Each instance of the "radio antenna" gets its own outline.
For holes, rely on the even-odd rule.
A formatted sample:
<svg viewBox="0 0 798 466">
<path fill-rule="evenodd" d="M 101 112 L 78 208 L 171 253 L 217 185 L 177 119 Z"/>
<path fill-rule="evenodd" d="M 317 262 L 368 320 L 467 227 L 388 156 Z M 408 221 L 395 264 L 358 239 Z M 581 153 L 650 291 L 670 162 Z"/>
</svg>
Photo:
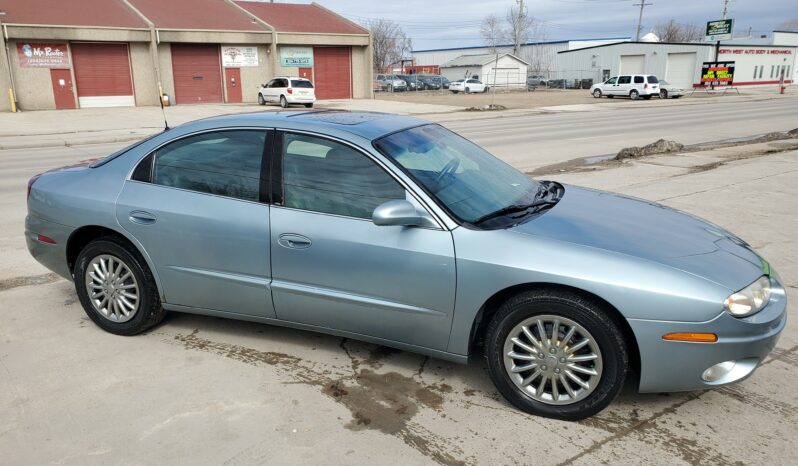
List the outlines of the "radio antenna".
<svg viewBox="0 0 798 466">
<path fill-rule="evenodd" d="M 159 99 L 165 126 L 164 131 L 168 131 L 170 129 L 165 112 L 164 101 L 164 96 L 162 87 L 161 83 L 158 84 L 159 90 Z"/>
</svg>

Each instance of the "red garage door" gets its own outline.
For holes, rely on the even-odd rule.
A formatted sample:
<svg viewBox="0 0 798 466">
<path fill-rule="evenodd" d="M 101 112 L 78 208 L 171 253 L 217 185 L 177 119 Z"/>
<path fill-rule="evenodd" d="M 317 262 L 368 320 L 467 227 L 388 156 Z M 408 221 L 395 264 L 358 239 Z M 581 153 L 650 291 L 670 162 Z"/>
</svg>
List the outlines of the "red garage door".
<svg viewBox="0 0 798 466">
<path fill-rule="evenodd" d="M 315 94 L 318 99 L 344 99 L 351 98 L 352 94 L 351 89 L 351 47 L 314 47 L 314 62 Z"/>
<path fill-rule="evenodd" d="M 83 107 L 134 106 L 135 104 L 127 44 L 109 43 L 72 43 L 71 48 L 79 105 Z"/>
<path fill-rule="evenodd" d="M 220 54 L 219 45 L 173 44 L 171 46 L 176 103 L 181 104 L 210 102 L 215 103 L 223 102 Z"/>
</svg>

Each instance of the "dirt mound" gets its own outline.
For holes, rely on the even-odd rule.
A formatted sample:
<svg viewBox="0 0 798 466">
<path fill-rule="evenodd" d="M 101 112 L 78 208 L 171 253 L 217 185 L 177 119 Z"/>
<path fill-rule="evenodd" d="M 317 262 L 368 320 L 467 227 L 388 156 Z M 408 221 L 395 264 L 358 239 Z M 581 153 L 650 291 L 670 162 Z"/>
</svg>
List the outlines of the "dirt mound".
<svg viewBox="0 0 798 466">
<path fill-rule="evenodd" d="M 491 104 L 489 105 L 469 107 L 464 110 L 466 111 L 494 111 L 505 110 L 508 108 L 504 106 L 496 104 Z"/>
<path fill-rule="evenodd" d="M 637 158 L 651 155 L 677 152 L 683 149 L 684 145 L 674 141 L 660 139 L 660 140 L 642 147 L 631 147 L 622 149 L 614 158 L 616 160 L 622 160 L 630 158 Z"/>
</svg>

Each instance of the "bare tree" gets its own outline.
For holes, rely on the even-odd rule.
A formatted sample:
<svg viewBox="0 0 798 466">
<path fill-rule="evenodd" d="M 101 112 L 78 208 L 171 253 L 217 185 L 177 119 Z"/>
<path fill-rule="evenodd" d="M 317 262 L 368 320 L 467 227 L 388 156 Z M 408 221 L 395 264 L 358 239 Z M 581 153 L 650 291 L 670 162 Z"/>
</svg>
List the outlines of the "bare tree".
<svg viewBox="0 0 798 466">
<path fill-rule="evenodd" d="M 507 11 L 505 17 L 507 27 L 506 30 L 506 36 L 509 42 L 513 44 L 513 54 L 517 56 L 520 54 L 520 48 L 523 43 L 528 42 L 531 38 L 533 30 L 537 23 L 535 19 L 527 14 L 526 10 L 522 4 L 511 6 Z"/>
<path fill-rule="evenodd" d="M 653 31 L 659 38 L 663 42 L 674 42 L 679 43 L 698 42 L 703 41 L 705 32 L 700 26 L 693 24 L 686 24 L 678 23 L 672 19 L 665 23 L 660 23 L 655 26 Z"/>
<path fill-rule="evenodd" d="M 490 49 L 491 53 L 497 53 L 497 48 L 501 41 L 504 35 L 504 31 L 500 20 L 498 16 L 494 14 L 492 14 L 485 17 L 482 21 L 480 28 L 480 33 L 485 43 Z"/>
<path fill-rule="evenodd" d="M 374 61 L 374 65 L 379 71 L 383 71 L 388 66 L 410 56 L 412 49 L 412 41 L 398 24 L 392 21 L 384 19 L 370 19 L 363 25 L 371 31 L 373 48 Z"/>
<path fill-rule="evenodd" d="M 792 19 L 779 24 L 777 28 L 777 30 L 788 31 L 794 31 L 798 32 L 798 19 Z"/>
</svg>

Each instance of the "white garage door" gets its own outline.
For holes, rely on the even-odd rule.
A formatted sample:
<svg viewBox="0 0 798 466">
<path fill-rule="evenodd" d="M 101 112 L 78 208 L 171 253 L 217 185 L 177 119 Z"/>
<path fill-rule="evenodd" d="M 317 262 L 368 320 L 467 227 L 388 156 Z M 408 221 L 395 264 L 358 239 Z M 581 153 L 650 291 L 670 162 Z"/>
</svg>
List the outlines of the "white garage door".
<svg viewBox="0 0 798 466">
<path fill-rule="evenodd" d="M 501 67 L 497 68 L 491 67 L 485 67 L 485 75 L 481 77 L 483 82 L 490 86 L 499 87 L 518 87 L 525 84 L 525 75 L 522 79 L 522 73 L 520 68 Z"/>
<path fill-rule="evenodd" d="M 695 75 L 696 65 L 696 52 L 688 53 L 668 53 L 667 69 L 665 78 L 670 84 L 687 89 L 692 88 L 693 80 Z"/>
<path fill-rule="evenodd" d="M 626 75 L 633 74 L 645 74 L 645 55 L 622 55 L 620 65 L 620 74 Z"/>
</svg>

